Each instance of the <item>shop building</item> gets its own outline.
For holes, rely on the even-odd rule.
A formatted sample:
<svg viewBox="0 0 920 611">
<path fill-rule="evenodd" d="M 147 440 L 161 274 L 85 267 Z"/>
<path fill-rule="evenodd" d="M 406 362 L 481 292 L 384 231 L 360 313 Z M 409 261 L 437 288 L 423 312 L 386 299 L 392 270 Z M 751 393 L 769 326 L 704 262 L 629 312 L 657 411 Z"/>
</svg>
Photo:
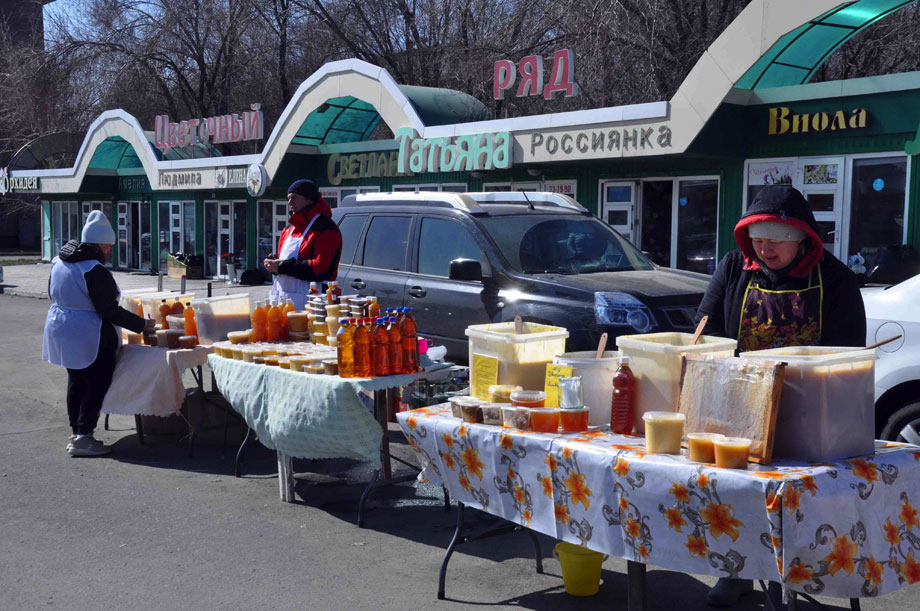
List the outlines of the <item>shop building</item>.
<svg viewBox="0 0 920 611">
<path fill-rule="evenodd" d="M 400 85 L 381 68 L 354 59 L 327 64 L 301 85 L 258 153 L 221 158 L 210 144 L 220 137 L 261 135 L 257 108 L 209 124 L 212 118 L 173 123 L 162 117 L 151 134 L 123 111 L 107 111 L 90 127 L 73 169 L 16 171 L 6 179 L 12 190 L 40 192 L 43 204 L 43 259 L 50 260 L 66 240 L 78 236 L 84 218 L 92 209 L 102 209 L 117 227 L 118 242 L 113 265 L 126 269 L 157 269 L 165 252 L 202 254 L 207 277 L 224 276 L 223 255 L 230 252 L 250 269 L 272 250 L 287 220 L 286 185 L 298 178 L 313 178 L 333 207 L 349 194 L 379 191 L 462 191 L 547 190 L 569 194 L 630 239 L 661 265 L 708 273 L 735 244 L 731 228 L 763 184 L 789 183 L 804 191 L 825 234 L 827 249 L 854 266 L 871 264 L 882 246 L 906 243 L 920 250 L 920 181 L 912 160 L 920 146 L 920 72 L 807 85 L 820 63 L 852 34 L 906 2 L 797 3 L 763 0 L 747 7 L 700 59 L 670 101 L 505 119 L 490 119 L 483 104 L 461 92 Z M 382 121 L 394 137 L 370 140 Z"/>
</svg>

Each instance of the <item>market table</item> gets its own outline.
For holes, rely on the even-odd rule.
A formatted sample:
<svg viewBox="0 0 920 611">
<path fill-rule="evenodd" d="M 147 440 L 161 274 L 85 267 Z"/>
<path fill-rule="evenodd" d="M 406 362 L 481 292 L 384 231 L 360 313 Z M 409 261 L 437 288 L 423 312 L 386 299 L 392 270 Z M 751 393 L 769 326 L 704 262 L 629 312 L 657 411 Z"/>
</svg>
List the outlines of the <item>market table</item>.
<svg viewBox="0 0 920 611">
<path fill-rule="evenodd" d="M 875 455 L 826 464 L 808 465 L 782 461 L 737 471 L 691 462 L 684 456 L 646 454 L 643 437 L 614 435 L 604 426 L 583 433 L 543 434 L 463 422 L 451 416 L 448 404 L 399 413 L 397 420 L 424 464 L 420 477 L 447 489 L 461 505 L 468 505 L 555 538 L 629 560 L 631 609 L 644 608 L 644 566 L 650 564 L 677 571 L 725 577 L 767 580 L 781 584 L 787 601 L 791 592 L 855 599 L 877 596 L 920 581 L 920 446 L 877 441 Z M 443 597 L 443 580 L 450 547 L 442 571 L 439 595 Z"/>
<path fill-rule="evenodd" d="M 153 416 L 166 417 L 178 413 L 187 394 L 182 379 L 183 371 L 191 369 L 199 390 L 203 392 L 202 367 L 213 350 L 210 346 L 197 346 L 191 349 L 166 349 L 143 345 L 123 345 L 119 349 L 111 385 L 105 397 L 101 412 L 107 414 L 134 415 L 138 433 L 143 443 L 143 427 L 140 416 Z M 200 431 L 200 421 L 197 425 L 187 421 L 190 431 L 189 453 L 191 454 L 195 438 Z"/>
<path fill-rule="evenodd" d="M 366 378 L 348 378 L 299 372 L 211 355 L 207 360 L 222 394 L 242 417 L 264 446 L 276 451 L 278 457 L 280 494 L 283 501 L 290 502 L 294 499 L 293 487 L 292 458 L 353 458 L 371 463 L 375 470 L 359 504 L 358 526 L 363 526 L 363 509 L 369 493 L 375 486 L 393 482 L 390 464 L 390 457 L 387 431 L 388 407 L 401 388 L 434 371 L 449 368 L 451 364 L 437 363 L 418 373 Z M 361 392 L 373 395 L 374 410 L 368 409 L 361 397 Z M 384 481 L 377 482 L 382 472 Z"/>
</svg>

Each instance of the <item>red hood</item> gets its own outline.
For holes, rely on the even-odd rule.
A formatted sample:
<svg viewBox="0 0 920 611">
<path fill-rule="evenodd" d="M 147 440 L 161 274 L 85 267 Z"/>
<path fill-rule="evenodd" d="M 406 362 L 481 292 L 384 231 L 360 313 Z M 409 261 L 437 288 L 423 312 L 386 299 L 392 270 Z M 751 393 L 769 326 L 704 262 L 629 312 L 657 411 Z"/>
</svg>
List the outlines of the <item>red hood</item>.
<svg viewBox="0 0 920 611">
<path fill-rule="evenodd" d="M 783 217 L 775 214 L 756 214 L 741 219 L 734 229 L 734 236 L 745 259 L 744 270 L 761 270 L 760 261 L 756 257 L 747 229 L 752 224 L 768 221 L 779 223 L 799 228 L 806 232 L 808 245 L 804 256 L 798 264 L 787 273 L 793 277 L 807 277 L 823 256 L 824 248 L 822 240 L 807 222 L 790 216 Z"/>
<path fill-rule="evenodd" d="M 289 218 L 289 222 L 299 231 L 303 231 L 314 217 L 321 214 L 331 218 L 332 214 L 331 206 L 319 195 L 316 205 L 315 205 L 304 211 L 296 213 Z"/>
</svg>

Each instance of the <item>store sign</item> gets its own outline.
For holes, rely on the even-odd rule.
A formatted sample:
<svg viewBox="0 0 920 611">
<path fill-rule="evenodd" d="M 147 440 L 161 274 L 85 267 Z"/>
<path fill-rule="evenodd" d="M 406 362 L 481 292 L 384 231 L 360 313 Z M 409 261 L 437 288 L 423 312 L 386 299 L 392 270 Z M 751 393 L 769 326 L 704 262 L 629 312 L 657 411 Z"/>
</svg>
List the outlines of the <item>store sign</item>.
<svg viewBox="0 0 920 611">
<path fill-rule="evenodd" d="M 327 177 L 330 185 L 339 185 L 345 179 L 354 179 L 384 177 L 393 177 L 399 174 L 397 169 L 398 161 L 398 154 L 395 150 L 391 152 L 374 152 L 348 155 L 332 154 L 329 158 L 327 165 Z"/>
<path fill-rule="evenodd" d="M 160 171 L 158 178 L 158 188 L 163 189 L 178 189 L 201 188 L 208 188 L 213 186 L 213 183 L 203 182 L 203 172 L 199 171 Z"/>
<path fill-rule="evenodd" d="M 214 180 L 216 188 L 242 188 L 246 187 L 247 171 L 247 167 L 221 167 L 214 170 Z"/>
<path fill-rule="evenodd" d="M 7 167 L 0 169 L 0 195 L 5 195 L 12 192 L 36 192 L 40 190 L 40 181 L 38 177 L 32 176 L 10 176 Z"/>
<path fill-rule="evenodd" d="M 251 197 L 259 197 L 263 195 L 267 188 L 268 184 L 268 179 L 266 170 L 261 164 L 253 163 L 248 167 L 246 175 L 246 185 L 247 191 Z"/>
<path fill-rule="evenodd" d="M 848 113 L 844 111 L 808 113 L 797 114 L 787 107 L 773 107 L 768 110 L 768 135 L 776 135 L 849 130 L 866 128 L 868 124 L 868 110 L 860 108 L 854 109 Z"/>
<path fill-rule="evenodd" d="M 539 160 L 593 157 L 609 157 L 613 153 L 624 153 L 639 151 L 650 153 L 671 147 L 672 132 L 668 126 L 646 127 L 615 129 L 569 131 L 551 134 L 534 133 L 524 137 L 530 139 L 526 144 L 531 160 Z"/>
<path fill-rule="evenodd" d="M 571 50 L 565 49 L 554 52 L 552 70 L 549 82 L 544 85 L 544 64 L 542 56 L 533 55 L 522 58 L 516 66 L 512 60 L 502 59 L 495 63 L 493 73 L 493 99 L 498 100 L 504 99 L 506 91 L 512 88 L 520 75 L 521 80 L 516 90 L 515 97 L 542 96 L 548 101 L 557 93 L 562 93 L 564 97 L 571 97 L 578 94 L 578 86 L 574 81 L 574 56 Z"/>
<path fill-rule="evenodd" d="M 435 138 L 421 139 L 413 128 L 399 128 L 394 135 L 399 143 L 397 170 L 400 173 L 422 173 L 476 171 L 510 168 L 512 164 L 512 138 L 508 132 L 467 135 L 450 138 Z"/>
<path fill-rule="evenodd" d="M 136 192 L 149 191 L 150 189 L 149 183 L 146 177 L 119 177 L 119 187 L 118 185 L 119 192 Z"/>
<path fill-rule="evenodd" d="M 198 119 L 184 120 L 180 122 L 171 122 L 168 115 L 158 115 L 155 119 L 155 146 L 167 154 L 171 148 L 189 146 L 201 143 L 209 143 L 218 144 L 248 140 L 259 140 L 263 138 L 264 130 L 264 121 L 260 104 L 252 104 L 249 111 L 243 112 L 241 116 L 236 113 Z"/>
</svg>

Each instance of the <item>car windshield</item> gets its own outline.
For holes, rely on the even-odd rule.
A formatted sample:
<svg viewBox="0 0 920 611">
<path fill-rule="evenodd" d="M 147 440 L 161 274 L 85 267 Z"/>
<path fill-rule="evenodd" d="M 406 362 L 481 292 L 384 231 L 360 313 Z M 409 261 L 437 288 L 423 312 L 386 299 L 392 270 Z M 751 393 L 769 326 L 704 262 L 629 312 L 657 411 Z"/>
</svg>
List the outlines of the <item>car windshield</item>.
<svg viewBox="0 0 920 611">
<path fill-rule="evenodd" d="M 512 268 L 519 272 L 535 274 L 542 273 L 578 274 L 612 271 L 647 270 L 654 268 L 639 250 L 597 218 L 584 216 L 527 214 L 523 215 L 483 217 L 478 219 Z"/>
</svg>

